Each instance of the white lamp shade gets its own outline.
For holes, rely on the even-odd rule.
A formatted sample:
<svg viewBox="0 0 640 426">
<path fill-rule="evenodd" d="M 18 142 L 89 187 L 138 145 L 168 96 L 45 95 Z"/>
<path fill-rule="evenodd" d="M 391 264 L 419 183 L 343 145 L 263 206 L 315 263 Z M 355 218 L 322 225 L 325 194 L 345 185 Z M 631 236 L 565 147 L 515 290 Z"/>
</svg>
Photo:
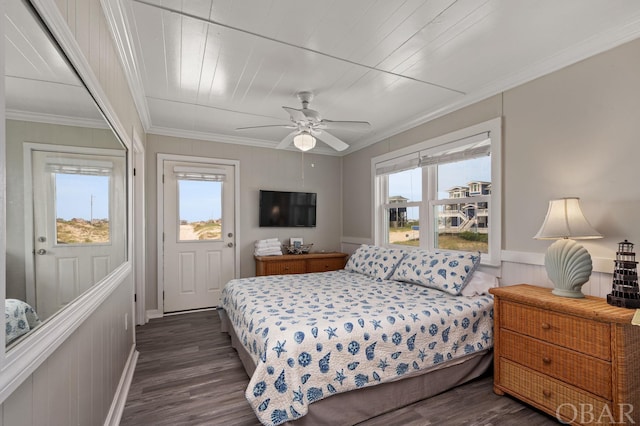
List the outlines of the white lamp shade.
<svg viewBox="0 0 640 426">
<path fill-rule="evenodd" d="M 562 239 L 566 238 L 577 239 L 587 239 L 602 238 L 602 235 L 592 227 L 585 217 L 581 210 L 579 202 L 579 198 L 563 198 L 550 201 L 546 217 L 539 231 L 534 237 L 536 239 Z"/>
<path fill-rule="evenodd" d="M 316 142 L 316 138 L 310 134 L 306 132 L 302 132 L 294 137 L 293 141 L 295 146 L 302 151 L 307 151 L 315 147 Z"/>
</svg>

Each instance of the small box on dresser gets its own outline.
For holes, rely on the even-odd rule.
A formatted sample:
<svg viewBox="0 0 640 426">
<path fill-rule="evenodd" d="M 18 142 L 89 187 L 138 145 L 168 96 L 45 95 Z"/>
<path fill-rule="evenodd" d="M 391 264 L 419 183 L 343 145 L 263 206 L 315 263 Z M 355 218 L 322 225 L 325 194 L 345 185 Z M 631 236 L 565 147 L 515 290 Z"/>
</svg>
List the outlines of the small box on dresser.
<svg viewBox="0 0 640 426">
<path fill-rule="evenodd" d="M 274 256 L 255 256 L 256 268 L 256 276 L 272 275 L 295 274 L 330 271 L 343 269 L 348 258 L 348 254 L 339 252 L 323 252 L 315 253 Z"/>
<path fill-rule="evenodd" d="M 608 305 L 605 299 L 588 296 L 580 300 L 552 295 L 551 289 L 522 284 L 489 290 L 494 296 L 494 391 L 500 395 L 507 393 L 564 421 L 574 424 L 640 424 L 640 327 L 630 324 L 635 311 Z"/>
</svg>

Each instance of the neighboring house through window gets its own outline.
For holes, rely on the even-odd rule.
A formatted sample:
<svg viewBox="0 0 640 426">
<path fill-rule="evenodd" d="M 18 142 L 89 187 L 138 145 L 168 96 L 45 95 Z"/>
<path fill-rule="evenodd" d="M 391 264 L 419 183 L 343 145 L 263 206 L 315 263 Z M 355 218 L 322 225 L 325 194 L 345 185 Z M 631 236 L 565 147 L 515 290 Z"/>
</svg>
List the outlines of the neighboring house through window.
<svg viewBox="0 0 640 426">
<path fill-rule="evenodd" d="M 500 202 L 501 162 L 501 119 L 497 118 L 371 159 L 375 183 L 374 239 L 376 244 L 418 247 L 429 250 L 481 251 L 483 264 L 499 265 L 501 234 L 501 206 Z"/>
</svg>

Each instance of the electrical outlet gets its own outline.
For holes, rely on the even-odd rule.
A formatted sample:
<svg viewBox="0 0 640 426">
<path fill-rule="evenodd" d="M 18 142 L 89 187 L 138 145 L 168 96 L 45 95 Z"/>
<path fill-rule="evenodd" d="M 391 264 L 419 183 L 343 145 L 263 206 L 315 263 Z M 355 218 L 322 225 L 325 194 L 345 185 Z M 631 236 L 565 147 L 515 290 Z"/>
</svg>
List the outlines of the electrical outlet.
<svg viewBox="0 0 640 426">
<path fill-rule="evenodd" d="M 125 331 L 128 330 L 128 313 L 125 313 L 124 320 Z"/>
</svg>

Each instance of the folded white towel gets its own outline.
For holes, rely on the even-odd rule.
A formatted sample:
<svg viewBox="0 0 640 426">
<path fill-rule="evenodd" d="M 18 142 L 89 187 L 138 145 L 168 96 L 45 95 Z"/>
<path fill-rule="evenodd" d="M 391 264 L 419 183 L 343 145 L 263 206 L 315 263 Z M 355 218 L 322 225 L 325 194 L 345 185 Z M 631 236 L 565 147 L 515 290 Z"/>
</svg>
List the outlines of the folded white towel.
<svg viewBox="0 0 640 426">
<path fill-rule="evenodd" d="M 262 240 L 255 243 L 255 247 L 258 248 L 279 248 L 281 247 L 281 243 L 276 239 L 276 241 L 266 241 Z"/>
<path fill-rule="evenodd" d="M 282 255 L 282 250 L 279 248 L 269 248 L 267 249 L 256 249 L 254 253 L 257 256 L 267 256 L 278 255 Z"/>
<path fill-rule="evenodd" d="M 270 239 L 266 239 L 258 240 L 257 239 L 256 244 L 261 243 L 279 243 L 279 239 L 277 238 L 268 238 Z"/>
</svg>

